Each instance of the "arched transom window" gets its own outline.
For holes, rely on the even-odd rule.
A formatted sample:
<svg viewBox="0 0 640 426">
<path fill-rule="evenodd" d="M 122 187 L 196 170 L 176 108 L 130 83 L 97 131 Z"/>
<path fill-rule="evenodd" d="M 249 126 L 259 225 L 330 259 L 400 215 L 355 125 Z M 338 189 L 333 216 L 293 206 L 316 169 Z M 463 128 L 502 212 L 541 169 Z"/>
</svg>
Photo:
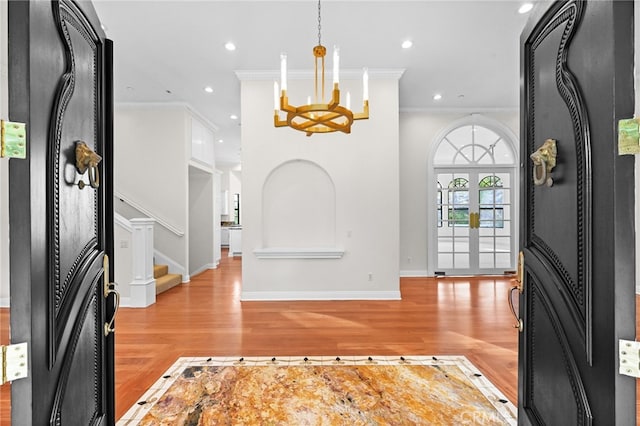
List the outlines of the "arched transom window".
<svg viewBox="0 0 640 426">
<path fill-rule="evenodd" d="M 445 165 L 487 166 L 494 165 L 511 165 L 516 163 L 515 156 L 510 144 L 501 136 L 492 130 L 476 124 L 471 124 L 456 128 L 443 137 L 438 146 L 433 159 L 434 166 Z"/>
</svg>

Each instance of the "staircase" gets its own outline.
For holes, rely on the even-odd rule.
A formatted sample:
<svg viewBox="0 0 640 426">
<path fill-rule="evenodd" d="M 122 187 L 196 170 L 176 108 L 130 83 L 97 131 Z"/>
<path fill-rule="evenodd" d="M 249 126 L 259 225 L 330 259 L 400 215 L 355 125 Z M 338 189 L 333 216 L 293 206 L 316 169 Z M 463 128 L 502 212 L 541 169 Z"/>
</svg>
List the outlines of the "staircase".
<svg viewBox="0 0 640 426">
<path fill-rule="evenodd" d="M 178 274 L 168 274 L 168 265 L 154 265 L 154 277 L 156 281 L 156 295 L 168 290 L 178 285 L 182 282 L 182 275 Z"/>
</svg>

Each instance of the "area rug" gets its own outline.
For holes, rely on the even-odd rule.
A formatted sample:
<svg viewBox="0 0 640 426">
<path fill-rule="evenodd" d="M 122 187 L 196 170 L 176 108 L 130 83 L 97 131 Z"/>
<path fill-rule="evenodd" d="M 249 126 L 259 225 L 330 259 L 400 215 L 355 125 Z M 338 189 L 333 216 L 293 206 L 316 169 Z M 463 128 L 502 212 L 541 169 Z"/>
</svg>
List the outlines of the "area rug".
<svg viewBox="0 0 640 426">
<path fill-rule="evenodd" d="M 517 425 L 516 408 L 463 356 L 425 356 L 393 357 L 368 357 L 180 358 L 140 399 L 119 421 L 117 425 L 187 425 L 191 426 L 222 425 L 471 425 Z"/>
</svg>

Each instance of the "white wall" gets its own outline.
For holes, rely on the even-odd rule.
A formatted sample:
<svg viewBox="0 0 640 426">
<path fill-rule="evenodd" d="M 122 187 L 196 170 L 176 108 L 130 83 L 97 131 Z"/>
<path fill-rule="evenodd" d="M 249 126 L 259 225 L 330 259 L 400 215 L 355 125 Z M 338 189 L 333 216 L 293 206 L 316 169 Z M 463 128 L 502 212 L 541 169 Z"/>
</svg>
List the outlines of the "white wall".
<svg viewBox="0 0 640 426">
<path fill-rule="evenodd" d="M 189 274 L 192 276 L 205 270 L 215 267 L 214 250 L 214 199 L 214 179 L 213 175 L 194 167 L 189 167 Z"/>
<path fill-rule="evenodd" d="M 117 262 L 115 265 L 115 274 L 114 279 L 121 298 L 121 306 L 128 306 L 131 294 L 130 288 L 133 275 L 132 230 L 116 224 L 114 228 L 114 254 Z"/>
<path fill-rule="evenodd" d="M 431 274 L 435 265 L 428 265 L 428 248 L 427 209 L 433 207 L 433 200 L 427 200 L 429 156 L 436 138 L 442 131 L 456 121 L 468 116 L 472 113 L 478 113 L 478 110 L 468 111 L 448 111 L 440 112 L 435 111 L 404 112 L 400 113 L 400 252 L 399 259 L 401 276 L 425 276 Z M 488 110 L 479 112 L 484 117 L 494 120 L 510 129 L 515 135 L 519 136 L 519 110 L 507 111 L 492 111 Z"/>
<path fill-rule="evenodd" d="M 9 257 L 9 217 L 8 194 L 8 159 L 0 159 L 0 307 L 4 307 L 9 306 L 9 288 L 10 284 Z M 4 119 L 8 119 L 8 74 L 7 29 L 7 1 L 0 1 L 0 118 Z"/>
<path fill-rule="evenodd" d="M 243 299 L 304 299 L 399 298 L 399 162 L 398 75 L 377 76 L 371 72 L 370 89 L 370 120 L 354 122 L 351 135 L 339 133 L 309 136 L 288 128 L 273 128 L 273 80 L 243 80 L 241 86 L 242 126 L 242 205 Z M 344 257 L 337 259 L 258 259 L 252 251 L 265 247 L 263 239 L 263 188 L 270 174 L 282 165 L 293 160 L 304 160 L 324 170 L 335 186 L 335 248 L 344 249 Z M 312 81 L 289 81 L 289 92 L 307 94 L 312 87 Z M 343 93 L 351 89 L 352 100 L 360 99 L 360 81 L 341 81 Z M 283 214 L 292 206 L 282 205 Z M 294 184 L 306 185 L 302 178 Z M 296 234 L 283 239 L 295 240 Z M 302 102 L 290 97 L 291 103 Z M 306 242 L 300 241 L 298 248 Z"/>
<path fill-rule="evenodd" d="M 114 125 L 114 183 L 115 191 L 138 203 L 153 215 L 153 218 L 163 220 L 185 234 L 182 238 L 168 233 L 156 232 L 156 249 L 163 253 L 170 251 L 172 260 L 184 267 L 185 273 L 189 271 L 188 218 L 188 166 L 191 138 L 191 120 L 188 108 L 183 105 L 116 105 Z M 156 229 L 162 226 L 156 223 Z"/>
</svg>

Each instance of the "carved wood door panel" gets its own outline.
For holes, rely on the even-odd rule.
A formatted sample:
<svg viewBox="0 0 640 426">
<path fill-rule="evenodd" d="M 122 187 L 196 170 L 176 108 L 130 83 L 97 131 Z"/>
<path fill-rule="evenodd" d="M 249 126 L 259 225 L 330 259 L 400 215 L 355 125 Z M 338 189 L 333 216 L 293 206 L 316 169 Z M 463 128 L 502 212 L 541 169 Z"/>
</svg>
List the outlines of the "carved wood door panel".
<svg viewBox="0 0 640 426">
<path fill-rule="evenodd" d="M 29 378 L 12 383 L 12 424 L 23 425 L 113 424 L 113 333 L 106 336 L 104 325 L 113 313 L 113 295 L 105 295 L 104 262 L 112 252 L 111 121 L 111 46 L 90 3 L 63 0 L 48 2 L 9 2 L 9 108 L 11 120 L 27 122 L 28 155 L 26 160 L 10 160 L 11 311 L 11 342 L 29 342 L 31 364 Z M 102 160 L 84 172 L 75 165 L 78 155 L 76 148 L 81 140 Z"/>
<path fill-rule="evenodd" d="M 635 424 L 635 380 L 617 374 L 617 339 L 635 339 L 634 256 L 634 159 L 617 155 L 617 120 L 633 116 L 633 2 L 570 1 L 538 5 L 521 36 L 522 85 L 521 108 L 521 247 L 524 254 L 523 292 L 520 301 L 520 317 L 523 321 L 519 350 L 519 420 L 520 424 L 575 425 L 606 424 Z M 557 140 L 557 163 L 551 173 L 553 186 L 534 184 L 536 170 L 530 156 L 548 139 Z"/>
</svg>

